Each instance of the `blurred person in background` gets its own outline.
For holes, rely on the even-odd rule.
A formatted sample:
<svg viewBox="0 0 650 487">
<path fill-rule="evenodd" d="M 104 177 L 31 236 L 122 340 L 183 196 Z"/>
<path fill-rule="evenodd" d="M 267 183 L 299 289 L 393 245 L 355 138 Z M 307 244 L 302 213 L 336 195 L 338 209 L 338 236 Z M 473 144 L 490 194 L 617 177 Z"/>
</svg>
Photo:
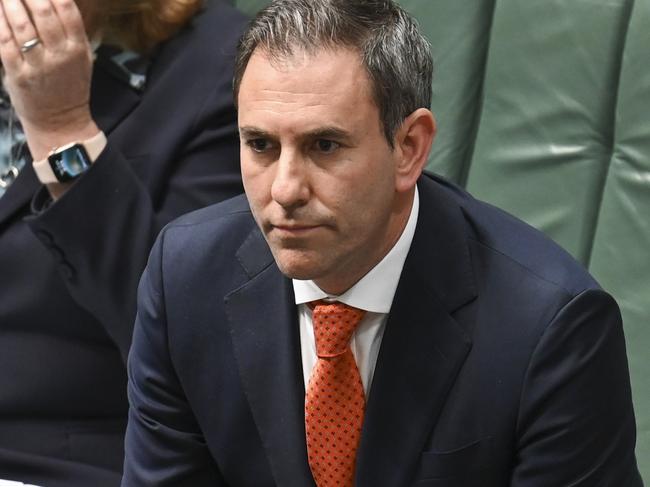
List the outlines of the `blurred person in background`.
<svg viewBox="0 0 650 487">
<path fill-rule="evenodd" d="M 119 485 L 123 458 L 123 440 L 127 409 L 125 364 L 134 322 L 136 286 L 154 237 L 167 221 L 185 212 L 241 193 L 236 122 L 231 91 L 232 65 L 236 42 L 246 19 L 222 0 L 0 0 L 0 57 L 3 65 L 0 119 L 0 478 L 54 487 Z"/>
</svg>

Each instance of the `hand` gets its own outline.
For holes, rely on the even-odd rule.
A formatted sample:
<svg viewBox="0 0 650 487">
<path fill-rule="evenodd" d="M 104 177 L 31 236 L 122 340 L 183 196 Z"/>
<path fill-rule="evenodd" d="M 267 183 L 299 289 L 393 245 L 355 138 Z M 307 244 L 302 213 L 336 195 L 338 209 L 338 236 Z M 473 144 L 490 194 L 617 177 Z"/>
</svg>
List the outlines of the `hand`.
<svg viewBox="0 0 650 487">
<path fill-rule="evenodd" d="M 17 115 L 21 121 L 32 156 L 36 160 L 45 158 L 52 148 L 91 137 L 99 131 L 91 116 L 89 104 L 92 67 L 92 53 L 80 12 L 73 0 L 0 0 L 0 57 L 5 70 L 4 83 Z M 26 43 L 35 39 L 41 40 L 35 46 L 28 48 Z"/>
</svg>

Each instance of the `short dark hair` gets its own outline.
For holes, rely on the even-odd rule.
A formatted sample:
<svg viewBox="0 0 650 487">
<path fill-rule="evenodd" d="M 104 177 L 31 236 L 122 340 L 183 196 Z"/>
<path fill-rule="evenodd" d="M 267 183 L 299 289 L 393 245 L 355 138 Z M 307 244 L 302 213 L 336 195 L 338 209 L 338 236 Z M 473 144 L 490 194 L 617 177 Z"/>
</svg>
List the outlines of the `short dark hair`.
<svg viewBox="0 0 650 487">
<path fill-rule="evenodd" d="M 348 47 L 357 50 L 368 73 L 372 85 L 374 101 L 378 107 L 386 139 L 392 147 L 396 132 L 406 118 L 417 109 L 430 107 L 433 64 L 429 42 L 420 32 L 416 21 L 393 0 L 274 0 L 254 18 L 240 40 L 236 60 L 233 87 L 236 102 L 243 76 L 248 63 L 254 51 L 259 48 L 273 59 L 281 59 L 291 56 L 297 48 L 312 53 L 324 48 Z"/>
</svg>

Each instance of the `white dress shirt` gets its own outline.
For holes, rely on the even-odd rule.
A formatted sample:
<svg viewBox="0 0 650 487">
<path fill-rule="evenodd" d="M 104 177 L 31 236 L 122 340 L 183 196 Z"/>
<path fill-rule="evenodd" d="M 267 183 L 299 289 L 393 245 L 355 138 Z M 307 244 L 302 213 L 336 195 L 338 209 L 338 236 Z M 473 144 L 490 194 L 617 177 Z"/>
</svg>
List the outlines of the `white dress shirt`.
<svg viewBox="0 0 650 487">
<path fill-rule="evenodd" d="M 359 370 L 366 397 L 368 396 L 383 335 L 388 316 L 399 280 L 415 231 L 419 209 L 419 195 L 416 187 L 413 203 L 408 221 L 399 239 L 385 257 L 351 288 L 343 294 L 338 296 L 328 294 L 322 290 L 311 280 L 293 280 L 293 286 L 299 319 L 302 362 L 305 387 L 307 387 L 312 370 L 317 360 L 316 348 L 312 320 L 312 313 L 307 303 L 321 299 L 338 301 L 363 310 L 367 312 L 352 337 L 350 345 Z"/>
</svg>

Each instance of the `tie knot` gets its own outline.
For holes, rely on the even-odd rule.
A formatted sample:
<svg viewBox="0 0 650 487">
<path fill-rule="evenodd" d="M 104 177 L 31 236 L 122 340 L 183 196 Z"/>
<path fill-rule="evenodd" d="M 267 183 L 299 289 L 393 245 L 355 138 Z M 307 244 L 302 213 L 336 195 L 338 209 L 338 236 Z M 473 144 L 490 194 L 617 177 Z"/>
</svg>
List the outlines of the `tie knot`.
<svg viewBox="0 0 650 487">
<path fill-rule="evenodd" d="M 347 305 L 339 302 L 333 302 L 317 301 L 313 303 L 314 305 L 312 318 L 318 357 L 331 357 L 340 355 L 348 349 L 349 342 L 356 327 L 365 315 L 365 311 Z"/>
</svg>

